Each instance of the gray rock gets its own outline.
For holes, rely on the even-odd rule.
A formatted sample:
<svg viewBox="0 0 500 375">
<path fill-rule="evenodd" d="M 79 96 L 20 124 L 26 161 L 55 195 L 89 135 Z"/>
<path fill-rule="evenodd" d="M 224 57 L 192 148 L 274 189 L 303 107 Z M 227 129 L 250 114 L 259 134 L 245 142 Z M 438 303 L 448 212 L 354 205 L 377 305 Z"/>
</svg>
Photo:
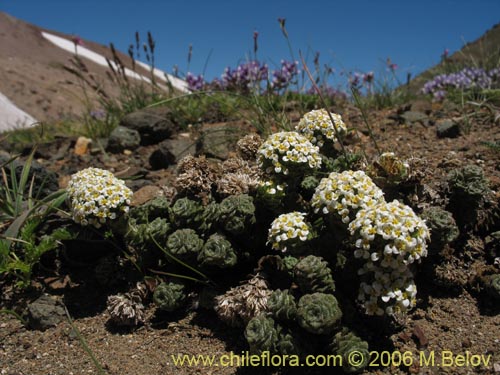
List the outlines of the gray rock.
<svg viewBox="0 0 500 375">
<path fill-rule="evenodd" d="M 172 136 L 178 129 L 174 122 L 171 120 L 170 111 L 168 108 L 157 107 L 144 109 L 131 113 L 122 118 L 119 125 L 135 130 L 140 134 L 141 141 L 141 145 L 149 145 L 158 143 Z"/>
<path fill-rule="evenodd" d="M 112 132 L 109 137 L 107 148 L 107 151 L 114 153 L 120 153 L 126 149 L 133 150 L 139 146 L 141 142 L 141 137 L 138 131 L 134 129 L 129 128 L 122 126 L 117 126 Z"/>
<path fill-rule="evenodd" d="M 241 134 L 241 130 L 232 126 L 219 126 L 215 127 L 211 127 L 202 131 L 198 145 L 198 153 L 206 156 L 210 158 L 214 158 L 224 160 L 229 157 L 229 153 L 235 149 L 235 145 Z"/>
<path fill-rule="evenodd" d="M 421 112 L 413 111 L 405 111 L 401 116 L 405 123 L 409 125 L 419 122 L 426 126 L 429 125 L 429 117 L 425 114 Z"/>
<path fill-rule="evenodd" d="M 449 119 L 446 119 L 441 121 L 437 123 L 437 127 L 436 130 L 438 138 L 455 138 L 459 136 L 461 132 L 459 124 Z"/>
<path fill-rule="evenodd" d="M 411 111 L 423 113 L 427 115 L 431 113 L 432 111 L 432 104 L 429 100 L 421 99 L 417 99 L 411 102 Z"/>
<path fill-rule="evenodd" d="M 188 138 L 179 137 L 176 139 L 169 139 L 164 141 L 159 144 L 157 149 L 150 156 L 149 160 L 151 167 L 155 170 L 167 168 L 172 165 L 178 162 L 179 160 L 188 155 L 194 155 L 196 152 L 196 142 Z"/>
<path fill-rule="evenodd" d="M 54 327 L 62 321 L 66 319 L 65 311 L 61 303 L 54 298 L 46 294 L 44 294 L 36 300 L 28 305 L 28 322 L 30 327 L 34 329 L 43 331 L 49 328 Z"/>
</svg>

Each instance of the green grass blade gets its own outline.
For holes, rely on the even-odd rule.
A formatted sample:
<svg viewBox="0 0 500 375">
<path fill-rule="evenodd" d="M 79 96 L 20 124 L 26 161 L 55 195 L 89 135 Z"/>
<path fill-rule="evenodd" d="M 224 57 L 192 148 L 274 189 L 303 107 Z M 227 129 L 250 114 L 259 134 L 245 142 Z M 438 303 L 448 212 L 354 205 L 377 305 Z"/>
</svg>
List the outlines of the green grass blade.
<svg viewBox="0 0 500 375">
<path fill-rule="evenodd" d="M 51 212 L 56 209 L 65 201 L 66 197 L 66 190 L 60 190 L 56 192 L 51 194 L 35 204 L 32 208 L 25 211 L 14 220 L 7 229 L 3 235 L 7 238 L 17 238 L 20 230 L 29 216 L 31 215 L 39 208 L 43 205 L 47 204 L 48 206 L 47 210 L 44 212 L 43 216 L 45 216 Z M 11 241 L 7 239 L 7 243 L 10 247 Z"/>
<path fill-rule="evenodd" d="M 212 283 L 212 281 L 204 274 L 200 271 L 186 263 L 182 261 L 173 255 L 159 244 L 154 237 L 155 236 L 151 236 L 151 238 L 155 244 L 166 256 L 182 266 L 202 277 L 202 278 L 208 282 Z"/>
<path fill-rule="evenodd" d="M 5 314 L 14 316 L 17 319 L 25 326 L 29 325 L 28 324 L 26 320 L 22 318 L 19 314 L 12 310 L 8 309 L 1 309 L 0 312 L 0 314 Z"/>
</svg>

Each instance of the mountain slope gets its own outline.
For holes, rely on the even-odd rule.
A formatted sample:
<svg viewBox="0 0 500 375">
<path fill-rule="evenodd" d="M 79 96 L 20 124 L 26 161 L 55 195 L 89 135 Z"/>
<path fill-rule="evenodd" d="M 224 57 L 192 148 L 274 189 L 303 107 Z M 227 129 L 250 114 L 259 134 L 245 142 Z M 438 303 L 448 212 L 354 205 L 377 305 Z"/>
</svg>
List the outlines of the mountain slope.
<svg viewBox="0 0 500 375">
<path fill-rule="evenodd" d="M 428 80 L 441 73 L 452 70 L 457 71 L 464 67 L 481 67 L 487 69 L 500 66 L 500 23 L 495 25 L 475 41 L 467 43 L 458 51 L 447 57 L 446 61 L 442 61 L 434 66 L 415 77 L 410 83 L 410 90 L 413 92 L 418 92 Z"/>
<path fill-rule="evenodd" d="M 5 13 L 0 12 L 0 82 L 0 92 L 19 108 L 40 121 L 52 121 L 80 115 L 85 110 L 84 96 L 80 80 L 64 68 L 71 65 L 69 60 L 74 57 L 72 52 L 63 49 L 46 38 L 41 33 L 47 33 L 56 37 L 64 38 L 71 43 L 73 37 L 56 31 L 47 30 L 20 20 Z M 106 74 L 108 67 L 100 65 L 86 58 L 84 54 L 79 54 L 88 69 L 102 85 L 103 89 L 111 96 L 118 95 L 118 88 L 111 83 Z M 112 60 L 111 50 L 107 47 L 84 39 L 82 48 Z M 118 56 L 127 68 L 132 69 L 130 56 L 117 52 Z M 150 77 L 151 73 L 145 68 L 137 64 L 134 70 L 143 77 Z"/>
</svg>

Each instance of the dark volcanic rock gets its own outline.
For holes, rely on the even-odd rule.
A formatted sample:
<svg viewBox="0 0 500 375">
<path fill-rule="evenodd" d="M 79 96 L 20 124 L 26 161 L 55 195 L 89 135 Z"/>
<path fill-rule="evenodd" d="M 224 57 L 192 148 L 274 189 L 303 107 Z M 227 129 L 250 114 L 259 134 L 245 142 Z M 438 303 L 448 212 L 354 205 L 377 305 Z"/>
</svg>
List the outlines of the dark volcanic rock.
<svg viewBox="0 0 500 375">
<path fill-rule="evenodd" d="M 136 149 L 140 144 L 141 142 L 141 137 L 138 131 L 134 129 L 129 128 L 122 126 L 117 126 L 112 132 L 109 137 L 107 148 L 108 151 L 114 153 L 119 153 L 125 150 L 125 149 L 132 150 Z"/>
<path fill-rule="evenodd" d="M 168 108 L 147 108 L 129 114 L 122 118 L 120 125 L 129 129 L 135 130 L 140 134 L 141 140 L 141 145 L 149 145 L 158 143 L 172 136 L 178 129 L 178 128 L 170 118 L 170 112 Z"/>
<path fill-rule="evenodd" d="M 196 144 L 192 139 L 179 137 L 178 139 L 169 139 L 164 141 L 159 144 L 157 149 L 150 155 L 149 161 L 152 169 L 157 170 L 167 168 L 171 165 L 176 163 L 185 156 L 190 155 L 194 155 L 196 151 Z"/>
<path fill-rule="evenodd" d="M 65 311 L 60 302 L 48 295 L 44 294 L 36 300 L 28 305 L 28 321 L 30 327 L 36 330 L 45 330 L 49 328 L 54 327 L 66 318 Z"/>
<path fill-rule="evenodd" d="M 439 138 L 455 138 L 459 136 L 460 134 L 460 128 L 459 124 L 451 120 L 447 119 L 447 120 L 440 121 L 437 125 L 436 131 Z"/>
<path fill-rule="evenodd" d="M 224 126 L 216 126 L 203 130 L 198 145 L 198 153 L 213 158 L 224 160 L 228 158 L 230 152 L 234 150 L 237 141 L 241 135 L 241 130 L 232 126 L 222 125 Z"/>
</svg>

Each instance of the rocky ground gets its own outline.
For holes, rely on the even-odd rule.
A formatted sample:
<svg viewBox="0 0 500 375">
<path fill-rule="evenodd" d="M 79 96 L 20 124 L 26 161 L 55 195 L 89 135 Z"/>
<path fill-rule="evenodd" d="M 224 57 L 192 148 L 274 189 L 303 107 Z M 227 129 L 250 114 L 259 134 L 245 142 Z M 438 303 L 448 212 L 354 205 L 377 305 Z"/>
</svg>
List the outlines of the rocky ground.
<svg viewBox="0 0 500 375">
<path fill-rule="evenodd" d="M 218 356 L 232 351 L 236 353 L 246 350 L 246 343 L 241 330 L 229 329 L 213 314 L 193 308 L 181 315 L 155 316 L 153 306 L 146 312 L 152 319 L 144 326 L 134 331 L 118 330 L 108 323 L 105 298 L 115 290 L 100 287 L 85 275 L 88 269 L 79 267 L 73 274 L 50 275 L 47 271 L 35 279 L 33 293 L 15 294 L 9 285 L 2 285 L 2 301 L 0 305 L 21 312 L 43 291 L 63 302 L 73 320 L 72 325 L 60 305 L 52 303 L 51 314 L 59 317 L 55 326 L 44 331 L 28 329 L 11 315 L 0 315 L 0 373 L 15 375 L 76 374 L 99 373 L 78 337 L 82 336 L 107 374 L 161 374 L 332 373 L 332 368 L 271 369 L 242 367 L 175 366 L 171 355 L 182 354 Z M 373 364 L 365 373 L 380 374 L 489 374 L 500 373 L 500 324 L 499 303 L 478 290 L 475 278 L 485 264 L 488 235 L 500 229 L 498 218 L 492 218 L 490 227 L 474 233 L 459 247 L 449 247 L 441 265 L 434 267 L 425 258 L 417 276 L 418 306 L 405 318 L 392 323 L 390 330 L 382 328 L 378 320 L 367 317 L 365 329 L 359 331 L 374 344 L 372 350 L 411 352 L 413 360 L 409 367 L 378 367 L 382 362 L 373 354 Z M 244 123 L 218 123 L 203 127 L 201 131 L 181 132 L 173 125 L 149 120 L 146 126 L 141 118 L 130 118 L 121 122 L 124 127 L 101 145 L 89 144 L 83 139 L 59 139 L 49 144 L 39 146 L 36 155 L 38 165 L 57 174 L 58 184 L 63 188 L 71 174 L 87 166 L 107 168 L 121 178 L 134 177 L 126 182 L 135 191 L 134 204 L 141 204 L 157 194 L 165 193 L 171 184 L 176 160 L 190 152 L 203 152 L 213 158 L 223 159 L 231 155 L 236 136 L 251 131 Z M 499 202 L 500 194 L 500 153 L 485 144 L 500 141 L 500 127 L 486 112 L 465 118 L 458 107 L 434 105 L 424 101 L 415 101 L 408 106 L 369 113 L 374 134 L 379 149 L 395 152 L 403 158 L 424 158 L 425 179 L 432 188 L 439 189 L 444 178 L 451 169 L 472 163 L 482 167 L 494 193 L 492 206 Z M 360 131 L 351 142 L 354 149 L 364 148 L 368 155 L 375 156 L 375 147 L 356 108 L 348 106 L 342 109 L 344 121 Z M 481 355 L 490 360 L 476 367 L 471 363 L 449 367 L 447 362 L 441 362 L 443 351 L 450 351 L 455 355 Z M 423 363 L 420 358 L 429 358 L 434 352 L 435 364 Z M 204 131 L 203 142 L 195 142 Z M 103 153 L 101 147 L 114 151 Z"/>
</svg>

